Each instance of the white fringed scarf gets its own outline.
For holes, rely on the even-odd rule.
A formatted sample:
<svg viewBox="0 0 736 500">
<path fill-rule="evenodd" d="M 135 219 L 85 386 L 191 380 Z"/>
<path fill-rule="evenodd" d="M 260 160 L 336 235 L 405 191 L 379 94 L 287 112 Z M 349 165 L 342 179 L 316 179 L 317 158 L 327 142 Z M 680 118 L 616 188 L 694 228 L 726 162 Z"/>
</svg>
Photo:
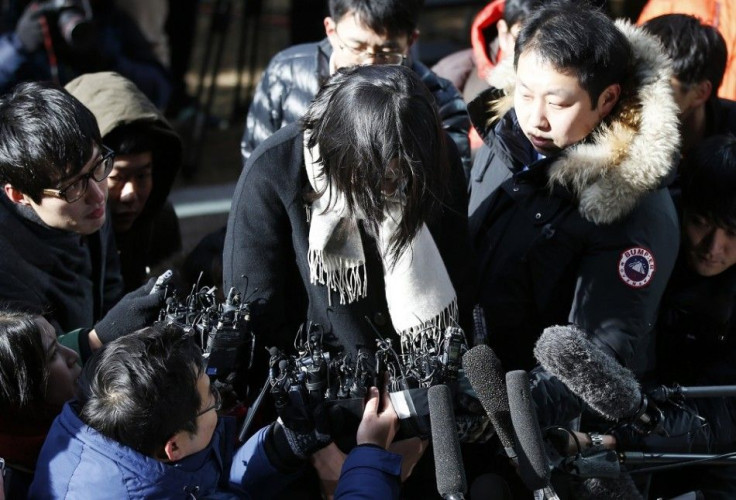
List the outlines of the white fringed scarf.
<svg viewBox="0 0 736 500">
<path fill-rule="evenodd" d="M 456 324 L 458 315 L 456 294 L 436 245 L 427 227 L 423 224 L 410 244 L 403 250 L 393 266 L 389 251 L 390 239 L 397 227 L 401 216 L 401 200 L 387 201 L 387 215 L 378 230 L 377 245 L 383 263 L 386 300 L 393 325 L 403 340 L 408 336 L 412 338 L 429 327 L 442 329 Z M 365 267 L 365 256 L 358 224 L 359 214 L 350 215 L 344 193 L 326 192 L 312 203 L 308 258 L 311 284 L 319 283 L 339 293 L 341 304 L 350 303 L 367 295 L 367 277 Z M 310 151 L 306 145 L 308 138 L 305 133 L 304 145 L 305 164 L 310 184 L 317 193 L 322 193 L 327 185 L 323 175 L 317 147 Z"/>
</svg>

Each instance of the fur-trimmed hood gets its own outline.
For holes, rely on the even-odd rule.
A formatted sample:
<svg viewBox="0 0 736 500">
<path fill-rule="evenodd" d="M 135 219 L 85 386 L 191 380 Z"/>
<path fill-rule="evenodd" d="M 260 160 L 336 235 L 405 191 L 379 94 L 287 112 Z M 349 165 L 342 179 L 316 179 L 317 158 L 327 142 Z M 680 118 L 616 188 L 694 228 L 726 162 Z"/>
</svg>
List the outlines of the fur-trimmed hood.
<svg viewBox="0 0 736 500">
<path fill-rule="evenodd" d="M 644 194 L 661 186 L 675 167 L 679 152 L 678 109 L 673 97 L 670 80 L 672 73 L 670 63 L 656 38 L 628 22 L 619 20 L 616 24 L 630 42 L 632 49 L 631 72 L 623 86 L 620 99 L 611 113 L 592 133 L 587 140 L 567 148 L 554 161 L 549 170 L 549 183 L 562 185 L 571 190 L 579 201 L 579 211 L 584 218 L 596 224 L 613 223 L 630 213 Z M 490 122 L 494 122 L 513 107 L 515 77 L 512 58 L 507 58 L 494 72 L 491 84 L 504 92 L 500 97 L 487 103 L 486 110 L 490 115 Z"/>
</svg>

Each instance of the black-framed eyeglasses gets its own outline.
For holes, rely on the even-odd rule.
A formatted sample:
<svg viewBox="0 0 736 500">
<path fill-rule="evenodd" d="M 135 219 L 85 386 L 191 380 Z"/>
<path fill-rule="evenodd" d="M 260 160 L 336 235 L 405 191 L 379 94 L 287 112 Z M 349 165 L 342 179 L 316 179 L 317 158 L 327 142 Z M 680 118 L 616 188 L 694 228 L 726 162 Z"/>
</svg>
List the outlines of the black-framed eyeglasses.
<svg viewBox="0 0 736 500">
<path fill-rule="evenodd" d="M 222 406 L 222 401 L 221 396 L 218 390 L 212 385 L 210 385 L 210 392 L 214 399 L 214 404 L 199 412 L 196 417 L 198 417 L 212 410 L 219 411 Z"/>
<path fill-rule="evenodd" d="M 103 145 L 102 148 L 102 157 L 94 167 L 87 173 L 81 176 L 72 183 L 65 187 L 58 189 L 43 189 L 42 194 L 52 196 L 65 200 L 68 203 L 72 203 L 83 197 L 86 192 L 90 178 L 94 179 L 97 183 L 106 179 L 109 175 L 113 167 L 115 155 L 114 151 Z"/>
<path fill-rule="evenodd" d="M 368 59 L 372 59 L 376 64 L 397 65 L 402 65 L 407 56 L 400 52 L 384 52 L 380 51 L 376 52 L 372 52 L 367 50 L 361 50 L 345 44 L 339 35 L 336 28 L 335 28 L 334 32 L 337 39 L 340 50 L 346 50 L 355 56 L 359 64 L 365 63 Z"/>
</svg>

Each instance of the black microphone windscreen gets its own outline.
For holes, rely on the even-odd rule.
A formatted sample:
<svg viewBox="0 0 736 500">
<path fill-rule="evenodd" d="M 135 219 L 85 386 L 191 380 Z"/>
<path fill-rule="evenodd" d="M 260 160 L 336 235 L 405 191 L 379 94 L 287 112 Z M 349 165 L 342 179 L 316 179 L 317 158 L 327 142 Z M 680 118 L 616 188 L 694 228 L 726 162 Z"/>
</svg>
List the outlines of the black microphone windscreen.
<svg viewBox="0 0 736 500">
<path fill-rule="evenodd" d="M 568 388 L 602 416 L 611 420 L 618 420 L 634 416 L 641 406 L 642 397 L 639 385 L 634 374 L 596 346 L 589 340 L 586 332 L 572 325 L 566 326 L 554 326 L 546 328 L 538 340 L 534 350 L 535 357 L 546 370 L 560 379 Z"/>
<path fill-rule="evenodd" d="M 468 379 L 480 402 L 488 415 L 507 454 L 511 458 L 515 458 L 513 429 L 509 411 L 509 406 L 504 374 L 501 363 L 491 348 L 486 345 L 477 345 L 463 355 L 463 368 Z"/>
<path fill-rule="evenodd" d="M 530 381 L 527 372 L 519 370 L 506 373 L 506 381 L 511 417 L 517 441 L 516 451 L 518 455 L 519 473 L 525 485 L 532 491 L 542 489 L 548 486 L 550 481 L 550 464 L 546 452 L 541 431 L 531 399 Z"/>
<path fill-rule="evenodd" d="M 432 440 L 435 461 L 437 488 L 439 494 L 443 497 L 465 494 L 467 487 L 466 480 L 455 420 L 450 390 L 446 385 L 437 385 L 429 388 L 427 396 L 428 400 Z"/>
</svg>

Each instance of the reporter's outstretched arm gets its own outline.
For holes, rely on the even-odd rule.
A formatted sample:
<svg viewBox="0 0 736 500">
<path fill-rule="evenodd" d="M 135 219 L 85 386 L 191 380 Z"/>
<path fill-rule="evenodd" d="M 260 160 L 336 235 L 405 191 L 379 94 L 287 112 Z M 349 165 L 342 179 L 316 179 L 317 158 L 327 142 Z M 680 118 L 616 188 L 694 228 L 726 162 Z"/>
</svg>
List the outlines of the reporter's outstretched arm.
<svg viewBox="0 0 736 500">
<path fill-rule="evenodd" d="M 358 446 L 351 451 L 344 462 L 334 499 L 398 499 L 400 490 L 401 456 L 385 450 L 392 441 L 398 429 L 398 418 L 386 390 L 381 397 L 377 388 L 372 387 L 357 434 Z M 379 410 L 379 398 L 382 399 L 383 410 Z"/>
<path fill-rule="evenodd" d="M 279 493 L 293 481 L 300 477 L 309 461 L 297 457 L 290 449 L 287 441 L 283 434 L 283 428 L 280 423 L 275 422 L 258 431 L 241 447 L 235 453 L 230 470 L 230 488 L 235 491 L 243 492 L 250 498 L 271 498 Z"/>
<path fill-rule="evenodd" d="M 164 306 L 165 286 L 155 286 L 159 279 L 165 285 L 172 276 L 168 272 L 157 278 L 151 278 L 147 283 L 123 296 L 121 300 L 107 312 L 105 316 L 94 325 L 94 329 L 89 332 L 88 339 L 90 349 L 94 350 L 111 341 L 145 327 L 150 326 L 157 320 L 162 307 Z"/>
</svg>

